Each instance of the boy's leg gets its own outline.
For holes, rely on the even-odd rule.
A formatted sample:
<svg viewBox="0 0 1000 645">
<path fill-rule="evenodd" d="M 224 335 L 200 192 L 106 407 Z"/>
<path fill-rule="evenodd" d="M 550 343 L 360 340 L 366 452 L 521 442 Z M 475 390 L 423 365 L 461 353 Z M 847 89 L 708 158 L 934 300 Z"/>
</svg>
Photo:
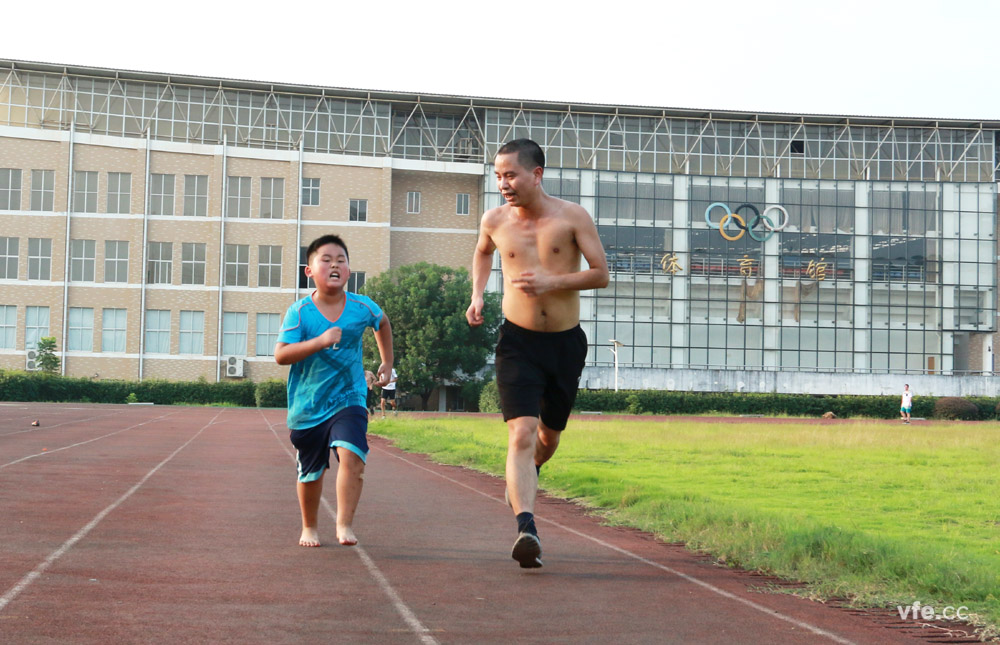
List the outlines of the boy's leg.
<svg viewBox="0 0 1000 645">
<path fill-rule="evenodd" d="M 302 518 L 302 532 L 299 542 L 299 546 L 316 547 L 321 545 L 318 535 L 318 513 L 323 487 L 323 473 L 318 479 L 308 482 L 297 482 L 297 490 Z"/>
<path fill-rule="evenodd" d="M 357 539 L 352 529 L 353 520 L 360 498 L 363 486 L 363 479 L 365 464 L 355 453 L 348 449 L 337 446 L 337 451 L 339 462 L 336 485 L 337 501 L 337 537 L 341 545 L 350 546 L 357 544 Z"/>
</svg>

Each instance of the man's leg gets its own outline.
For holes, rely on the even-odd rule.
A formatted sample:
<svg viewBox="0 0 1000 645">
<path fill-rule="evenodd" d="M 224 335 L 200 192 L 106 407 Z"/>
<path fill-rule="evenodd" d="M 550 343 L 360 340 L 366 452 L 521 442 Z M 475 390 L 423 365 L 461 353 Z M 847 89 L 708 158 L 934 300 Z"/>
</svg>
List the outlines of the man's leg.
<svg viewBox="0 0 1000 645">
<path fill-rule="evenodd" d="M 535 568 L 543 566 L 540 559 L 541 549 L 534 521 L 533 511 L 537 490 L 537 470 L 534 463 L 538 432 L 539 419 L 535 417 L 519 417 L 508 420 L 509 437 L 506 470 L 507 485 L 510 504 L 515 514 L 518 525 L 518 536 L 512 551 L 512 558 L 518 561 L 522 568 Z"/>
<path fill-rule="evenodd" d="M 302 532 L 299 542 L 299 546 L 316 547 L 321 545 L 318 536 L 318 511 L 322 495 L 324 471 L 317 480 L 306 482 L 297 482 L 297 490 L 302 518 Z"/>
<path fill-rule="evenodd" d="M 363 479 L 365 464 L 355 453 L 348 449 L 338 446 L 336 450 L 339 458 L 336 487 L 337 501 L 337 537 L 341 545 L 350 546 L 357 544 L 357 540 L 352 528 L 353 520 L 360 498 L 363 486 Z"/>
<path fill-rule="evenodd" d="M 534 460 L 535 465 L 540 467 L 546 463 L 554 454 L 558 447 L 561 435 L 561 431 L 552 430 L 540 421 L 538 425 L 538 439 L 535 447 Z"/>
<path fill-rule="evenodd" d="M 382 418 L 385 418 L 385 409 L 386 399 L 383 395 L 380 400 L 380 406 L 381 414 Z"/>
</svg>

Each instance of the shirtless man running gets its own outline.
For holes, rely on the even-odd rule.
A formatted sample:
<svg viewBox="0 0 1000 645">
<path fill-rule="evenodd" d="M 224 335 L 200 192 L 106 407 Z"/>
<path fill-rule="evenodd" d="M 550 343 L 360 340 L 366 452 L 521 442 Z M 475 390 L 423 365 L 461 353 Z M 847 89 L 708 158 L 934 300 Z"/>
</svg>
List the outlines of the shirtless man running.
<svg viewBox="0 0 1000 645">
<path fill-rule="evenodd" d="M 511 555 L 524 568 L 542 567 L 541 550 L 533 515 L 540 467 L 554 455 L 572 407 L 588 349 L 587 339 L 580 326 L 580 291 L 605 287 L 609 280 L 606 256 L 592 218 L 581 206 L 548 195 L 542 187 L 545 154 L 535 142 L 520 138 L 501 147 L 495 158 L 496 183 L 507 204 L 486 212 L 481 219 L 480 232 L 473 260 L 473 293 L 466 315 L 471 327 L 483 324 L 484 291 L 491 269 L 494 250 L 500 253 L 504 284 L 502 307 L 505 319 L 499 334 L 495 363 L 503 416 L 509 431 L 506 471 L 508 501 L 517 519 L 518 535 Z M 581 271 L 581 256 L 587 261 L 589 268 Z"/>
</svg>

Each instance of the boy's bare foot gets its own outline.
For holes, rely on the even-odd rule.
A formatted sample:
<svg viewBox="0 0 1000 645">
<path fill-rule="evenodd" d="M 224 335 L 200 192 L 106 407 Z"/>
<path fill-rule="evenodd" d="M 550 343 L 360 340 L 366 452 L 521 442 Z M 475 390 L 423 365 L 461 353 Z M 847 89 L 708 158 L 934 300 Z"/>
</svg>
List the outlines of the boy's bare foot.
<svg viewBox="0 0 1000 645">
<path fill-rule="evenodd" d="M 353 546 L 357 544 L 358 540 L 350 527 L 343 527 L 345 528 L 338 527 L 337 532 L 339 543 L 344 546 Z"/>
<path fill-rule="evenodd" d="M 314 528 L 304 528 L 299 541 L 299 546 L 310 547 L 317 547 L 321 546 L 318 536 L 318 531 Z"/>
</svg>

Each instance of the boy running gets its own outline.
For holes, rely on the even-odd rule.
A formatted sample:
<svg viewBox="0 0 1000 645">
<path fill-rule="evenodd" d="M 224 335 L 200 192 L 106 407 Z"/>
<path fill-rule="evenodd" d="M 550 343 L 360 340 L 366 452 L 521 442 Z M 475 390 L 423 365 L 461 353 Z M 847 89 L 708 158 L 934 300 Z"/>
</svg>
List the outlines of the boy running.
<svg viewBox="0 0 1000 645">
<path fill-rule="evenodd" d="M 358 543 L 351 526 L 362 491 L 364 468 L 369 450 L 366 437 L 368 418 L 366 402 L 367 387 L 362 360 L 362 338 L 367 327 L 373 328 L 381 359 L 377 374 L 380 386 L 388 382 L 394 360 L 391 327 L 388 319 L 371 298 L 344 290 L 351 273 L 347 245 L 337 235 L 324 235 L 308 245 L 305 275 L 315 280 L 317 290 L 292 305 L 287 311 L 275 349 L 275 361 L 281 365 L 291 365 L 288 382 L 288 424 L 292 444 L 297 450 L 298 479 L 297 490 L 302 519 L 301 546 L 320 547 L 317 524 L 325 471 L 330 467 L 330 448 L 334 449 L 339 464 L 336 482 L 337 507 L 336 532 L 339 543 L 348 547 Z"/>
</svg>

